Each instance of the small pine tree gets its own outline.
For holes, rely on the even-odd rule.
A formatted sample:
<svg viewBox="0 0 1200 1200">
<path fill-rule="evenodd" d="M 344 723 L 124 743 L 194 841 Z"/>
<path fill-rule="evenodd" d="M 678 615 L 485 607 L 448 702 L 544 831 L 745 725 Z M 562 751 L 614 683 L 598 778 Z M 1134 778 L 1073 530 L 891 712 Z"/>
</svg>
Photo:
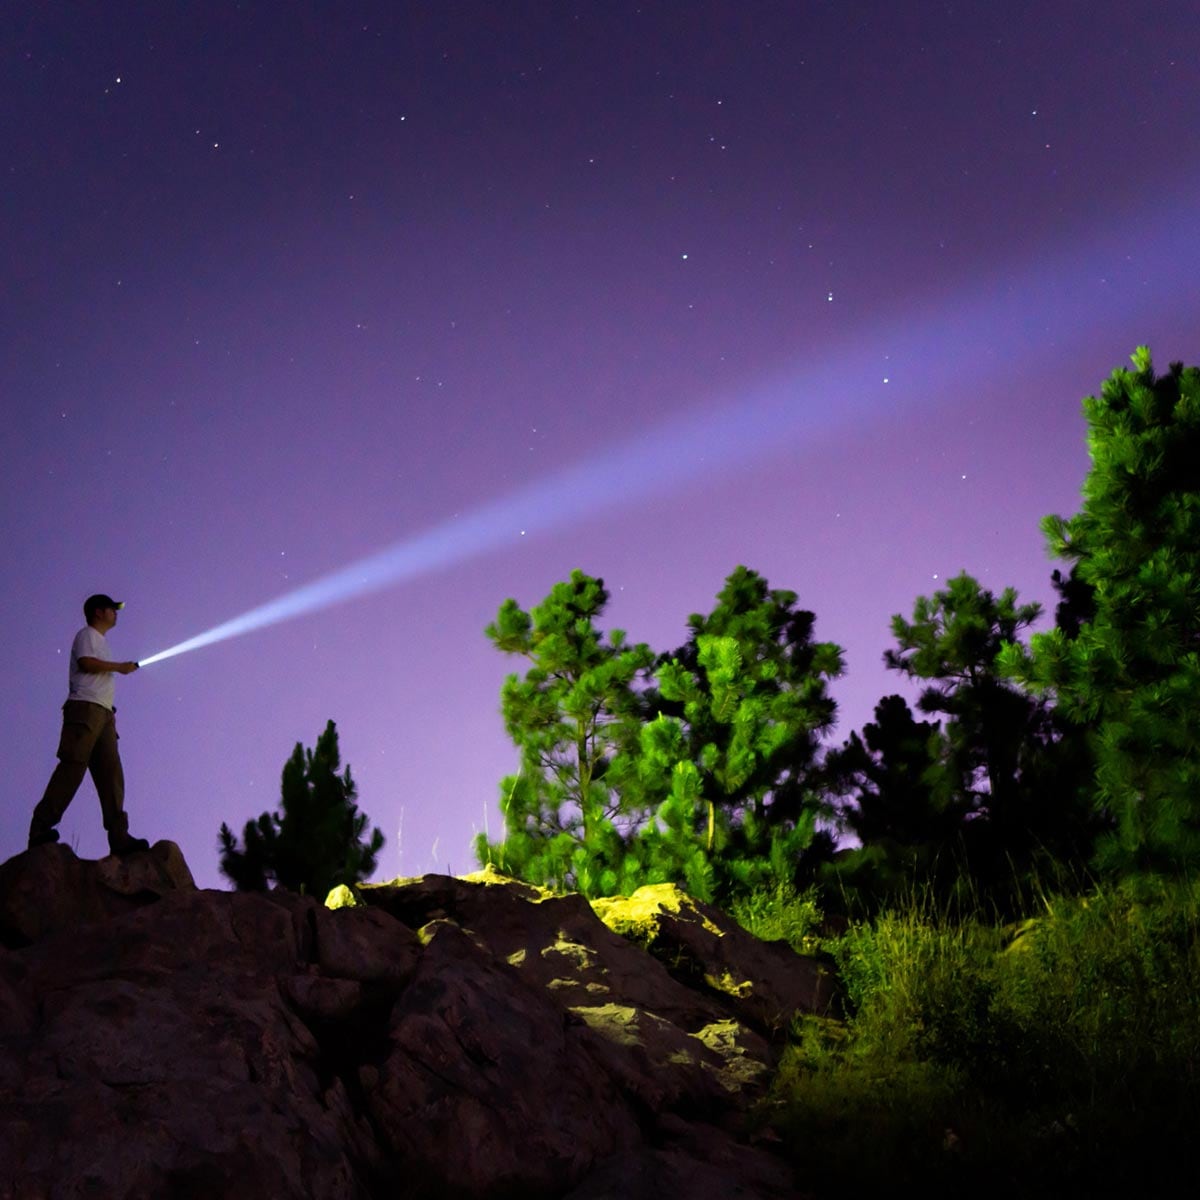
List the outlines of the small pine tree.
<svg viewBox="0 0 1200 1200">
<path fill-rule="evenodd" d="M 845 744 L 827 757 L 827 770 L 838 789 L 852 800 L 845 812 L 846 824 L 864 845 L 889 842 L 901 845 L 940 847 L 952 841 L 961 829 L 966 807 L 955 790 L 945 787 L 944 746 L 940 722 L 917 722 L 906 700 L 897 694 L 882 698 L 874 709 L 875 722 L 864 725 L 861 734 L 853 731 Z"/>
<path fill-rule="evenodd" d="M 331 719 L 311 751 L 298 743 L 283 769 L 281 784 L 281 812 L 265 812 L 245 825 L 242 847 L 226 823 L 220 827 L 221 872 L 240 890 L 266 890 L 271 883 L 322 899 L 337 885 L 355 886 L 374 871 L 385 837 L 376 827 L 366 839 L 368 817 L 357 810 L 356 789 L 348 764 L 341 774 L 337 729 Z"/>
<path fill-rule="evenodd" d="M 1015 589 L 1007 588 L 998 598 L 964 571 L 931 598 L 918 597 L 911 623 L 897 614 L 892 623 L 900 648 L 885 652 L 885 663 L 912 678 L 927 681 L 917 706 L 924 712 L 944 715 L 943 779 L 934 787 L 938 808 L 958 818 L 958 831 L 975 885 L 997 894 L 1030 870 L 1080 864 L 1088 858 L 1098 826 L 1089 811 L 1086 753 L 1048 700 L 1022 688 L 1003 664 L 1005 656 L 1041 611 L 1038 604 L 1018 604 Z M 1086 613 L 1087 593 L 1077 583 L 1059 577 L 1055 582 L 1063 598 L 1057 619 L 1071 623 Z"/>
<path fill-rule="evenodd" d="M 1037 619 L 1041 607 L 1035 603 L 1018 605 L 1016 591 L 1008 587 L 998 598 L 964 571 L 931 597 L 918 596 L 911 622 L 896 614 L 891 623 L 899 648 L 885 651 L 885 664 L 910 678 L 926 682 L 917 705 L 924 713 L 945 715 L 946 765 L 949 787 L 960 795 L 967 813 L 984 815 L 1002 851 L 1015 850 L 1020 842 L 1030 840 L 1029 791 L 1021 786 L 1026 754 L 1042 716 L 1040 703 L 1001 676 L 996 664 L 999 652 Z"/>
</svg>

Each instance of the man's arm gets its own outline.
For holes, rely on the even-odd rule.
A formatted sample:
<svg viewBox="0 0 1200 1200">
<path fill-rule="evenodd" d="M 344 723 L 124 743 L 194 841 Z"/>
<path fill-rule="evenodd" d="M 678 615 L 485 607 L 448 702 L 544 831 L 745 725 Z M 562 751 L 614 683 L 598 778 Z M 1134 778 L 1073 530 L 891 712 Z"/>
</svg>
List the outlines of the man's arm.
<svg viewBox="0 0 1200 1200">
<path fill-rule="evenodd" d="M 118 662 L 109 662 L 89 656 L 83 656 L 77 659 L 78 667 L 88 673 L 118 673 L 126 675 L 140 668 L 136 661 Z"/>
</svg>

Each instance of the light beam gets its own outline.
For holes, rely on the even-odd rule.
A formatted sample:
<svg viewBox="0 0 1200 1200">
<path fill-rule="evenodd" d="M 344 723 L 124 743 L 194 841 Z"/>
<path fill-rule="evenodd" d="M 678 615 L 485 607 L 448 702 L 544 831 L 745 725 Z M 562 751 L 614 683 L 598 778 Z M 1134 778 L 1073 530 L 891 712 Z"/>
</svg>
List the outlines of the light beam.
<svg viewBox="0 0 1200 1200">
<path fill-rule="evenodd" d="M 906 313 L 844 342 L 820 363 L 781 375 L 731 404 L 668 421 L 603 453 L 324 576 L 141 661 L 145 666 L 413 579 L 612 509 L 653 499 L 701 478 L 783 453 L 802 441 L 813 449 L 820 438 L 875 412 L 953 400 L 991 363 L 1060 359 L 1083 332 L 1112 331 L 1117 355 L 1143 341 L 1156 309 L 1153 297 L 1178 296 L 1196 271 L 1198 252 L 1191 198 L 1135 225 L 1038 260 L 989 281 L 931 311 Z M 1081 263 L 1090 263 L 1103 284 L 1063 294 L 1064 281 L 1079 277 Z M 1143 286 L 1148 276 L 1156 281 L 1153 295 Z M 1138 246 L 1136 259 L 1126 253 L 1129 245 Z"/>
</svg>

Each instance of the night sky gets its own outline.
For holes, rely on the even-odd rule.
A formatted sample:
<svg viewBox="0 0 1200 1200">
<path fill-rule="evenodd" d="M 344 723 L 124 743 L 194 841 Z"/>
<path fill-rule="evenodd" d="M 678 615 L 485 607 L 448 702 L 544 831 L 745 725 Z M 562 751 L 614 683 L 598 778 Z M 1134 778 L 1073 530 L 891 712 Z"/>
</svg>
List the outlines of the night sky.
<svg viewBox="0 0 1200 1200">
<path fill-rule="evenodd" d="M 1195 0 L 1004 3 L 479 3 L 179 4 L 14 3 L 0 10 L 0 388 L 3 448 L 0 690 L 9 704 L 0 798 L 0 858 L 24 849 L 30 814 L 53 767 L 71 641 L 93 590 L 128 602 L 109 640 L 117 657 L 140 659 L 390 547 L 408 566 L 407 577 L 305 615 L 149 666 L 115 682 L 132 832 L 179 842 L 200 884 L 220 887 L 215 834 L 277 805 L 282 762 L 334 718 L 366 812 L 388 837 L 376 877 L 472 867 L 472 832 L 499 829 L 497 781 L 517 764 L 497 707 L 507 661 L 482 633 L 508 595 L 529 607 L 575 567 L 604 578 L 613 595 L 605 622 L 662 651 L 685 641 L 687 614 L 709 608 L 727 573 L 746 563 L 817 613 L 816 635 L 846 648 L 848 674 L 834 685 L 841 740 L 901 681 L 881 667 L 890 618 L 964 568 L 990 587 L 1053 602 L 1038 518 L 1076 510 L 1087 460 L 1079 401 L 1145 342 L 1159 367 L 1200 360 L 1200 16 Z M 82 856 L 106 852 L 94 788 L 85 781 L 60 830 Z"/>
</svg>

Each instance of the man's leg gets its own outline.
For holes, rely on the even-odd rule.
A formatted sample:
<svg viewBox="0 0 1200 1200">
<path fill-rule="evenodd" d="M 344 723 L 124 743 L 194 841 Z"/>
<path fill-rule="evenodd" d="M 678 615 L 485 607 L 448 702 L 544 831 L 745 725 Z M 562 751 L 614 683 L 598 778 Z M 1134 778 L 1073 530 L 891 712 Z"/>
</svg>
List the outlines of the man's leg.
<svg viewBox="0 0 1200 1200">
<path fill-rule="evenodd" d="M 29 846 L 57 840 L 56 827 L 74 796 L 87 770 L 87 765 L 102 728 L 98 715 L 104 713 L 100 707 L 69 700 L 63 707 L 64 717 L 58 752 L 59 762 L 31 819 Z"/>
<path fill-rule="evenodd" d="M 85 764 L 60 760 L 52 774 L 41 800 L 35 808 L 30 826 L 29 847 L 58 840 L 57 826 L 75 794 L 87 771 Z"/>
<path fill-rule="evenodd" d="M 107 832 L 110 849 L 115 854 L 129 853 L 135 850 L 148 849 L 149 844 L 146 840 L 131 837 L 128 832 L 128 819 L 124 809 L 124 776 L 119 754 L 115 715 L 109 714 L 90 758 L 88 766 L 100 800 L 104 826 Z"/>
</svg>

